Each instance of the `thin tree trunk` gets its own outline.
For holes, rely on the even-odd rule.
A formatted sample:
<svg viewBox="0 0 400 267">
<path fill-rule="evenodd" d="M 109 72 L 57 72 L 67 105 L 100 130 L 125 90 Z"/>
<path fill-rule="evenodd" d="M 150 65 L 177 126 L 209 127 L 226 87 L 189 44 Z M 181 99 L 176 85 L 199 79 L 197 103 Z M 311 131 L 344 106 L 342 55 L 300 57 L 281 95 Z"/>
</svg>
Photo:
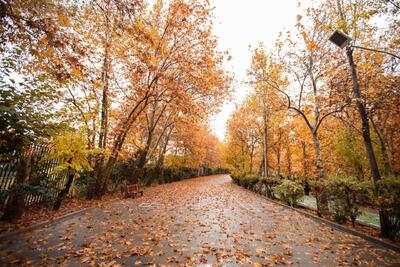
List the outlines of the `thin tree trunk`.
<svg viewBox="0 0 400 267">
<path fill-rule="evenodd" d="M 313 138 L 313 144 L 315 152 L 316 160 L 316 164 L 318 175 L 318 181 L 321 182 L 324 180 L 325 176 L 325 172 L 322 159 L 321 151 L 321 147 L 319 138 L 316 132 L 314 131 L 312 132 Z M 316 201 L 317 199 L 317 205 L 318 215 L 321 216 L 327 213 L 328 211 L 328 202 L 326 196 L 326 195 L 320 187 L 319 188 L 319 192 L 317 192 Z"/>
<path fill-rule="evenodd" d="M 66 197 L 72 185 L 74 178 L 74 173 L 71 173 L 70 167 L 69 169 L 69 173 L 67 182 L 64 188 L 59 193 L 53 207 L 53 210 L 59 210 L 61 206 L 62 202 Z"/>
<path fill-rule="evenodd" d="M 277 149 L 276 153 L 277 161 L 277 172 L 278 176 L 281 176 L 281 154 L 280 149 Z"/>
<path fill-rule="evenodd" d="M 382 158 L 384 165 L 384 174 L 387 175 L 391 173 L 392 171 L 392 169 L 390 161 L 389 156 L 385 142 L 385 140 L 380 138 L 379 137 L 380 142 L 380 146 L 382 154 Z"/>
<path fill-rule="evenodd" d="M 288 139 L 287 146 L 287 152 L 286 156 L 287 155 L 288 171 L 288 176 L 291 177 L 292 175 L 292 166 L 291 153 L 289 140 Z"/>
<path fill-rule="evenodd" d="M 108 33 L 107 34 L 104 45 L 104 57 L 102 71 L 101 75 L 102 89 L 103 87 L 102 94 L 100 128 L 98 144 L 98 148 L 102 150 L 100 154 L 97 157 L 94 170 L 95 178 L 95 182 L 89 187 L 87 199 L 95 198 L 103 183 L 103 176 L 102 174 L 104 170 L 105 152 L 107 142 L 108 128 L 108 110 L 109 102 L 108 104 L 109 84 L 110 58 L 109 51 L 110 41 L 110 37 Z M 107 28 L 109 28 L 108 25 L 107 23 Z"/>
<path fill-rule="evenodd" d="M 303 175 L 306 180 L 308 177 L 307 155 L 306 150 L 306 145 L 304 141 L 301 142 L 302 147 L 303 161 Z"/>
<path fill-rule="evenodd" d="M 254 149 L 254 145 L 252 145 L 250 151 L 250 167 L 249 171 L 251 174 L 253 169 L 253 165 Z"/>
<path fill-rule="evenodd" d="M 156 169 L 158 173 L 159 181 L 159 183 L 165 183 L 164 170 L 164 153 L 161 153 L 161 154 L 157 162 Z"/>
<path fill-rule="evenodd" d="M 268 167 L 268 141 L 267 122 L 267 115 L 264 107 L 263 118 L 264 127 L 263 132 L 263 154 L 264 172 L 264 176 L 267 177 L 269 176 Z"/>
<path fill-rule="evenodd" d="M 174 127 L 172 124 L 167 134 L 164 138 L 164 143 L 157 162 L 157 168 L 159 172 L 159 176 L 162 183 L 165 183 L 164 170 L 164 158 L 167 151 L 168 145 L 170 138 L 171 135 L 174 128 Z"/>
<path fill-rule="evenodd" d="M 382 128 L 384 127 L 378 127 L 372 118 L 371 119 L 371 123 L 378 137 L 381 151 L 382 155 L 382 158 L 384 166 L 384 174 L 387 175 L 391 173 L 392 171 L 392 169 L 389 157 L 388 150 L 386 144 L 386 140 L 384 131 Z"/>
</svg>

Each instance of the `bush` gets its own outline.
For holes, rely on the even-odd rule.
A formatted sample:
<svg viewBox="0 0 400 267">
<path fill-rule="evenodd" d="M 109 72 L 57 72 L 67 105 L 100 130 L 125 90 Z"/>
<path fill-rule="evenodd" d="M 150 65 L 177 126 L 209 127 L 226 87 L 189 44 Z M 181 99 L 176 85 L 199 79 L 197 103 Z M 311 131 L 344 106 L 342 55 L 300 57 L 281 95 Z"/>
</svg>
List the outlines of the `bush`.
<svg viewBox="0 0 400 267">
<path fill-rule="evenodd" d="M 393 240 L 400 240 L 400 177 L 389 176 L 382 179 L 378 182 L 379 192 L 379 196 L 375 200 L 376 204 L 381 211 L 385 212 L 388 216 L 388 224 L 389 238 Z"/>
<path fill-rule="evenodd" d="M 232 173 L 231 175 L 230 175 L 234 183 L 238 185 L 242 185 L 240 183 L 241 177 L 233 175 Z"/>
<path fill-rule="evenodd" d="M 281 182 L 282 181 L 280 178 L 276 177 L 263 177 L 261 178 L 260 179 L 260 183 L 265 186 L 260 187 L 263 188 L 265 188 L 265 192 L 262 192 L 263 195 L 265 195 L 270 198 L 274 199 L 275 197 L 273 190 L 274 187 L 278 186 Z"/>
<path fill-rule="evenodd" d="M 360 182 L 357 178 L 349 176 L 335 176 L 327 179 L 323 184 L 324 191 L 327 196 L 334 214 L 335 220 L 340 223 L 344 223 L 350 220 L 354 225 L 357 217 L 360 213 L 358 206 L 363 204 L 367 202 L 369 198 L 371 190 L 371 185 L 365 182 Z"/>
<path fill-rule="evenodd" d="M 273 193 L 279 195 L 280 199 L 286 202 L 291 206 L 297 206 L 298 202 L 304 197 L 304 191 L 302 186 L 297 182 L 286 179 L 285 178 L 280 185 L 276 186 L 272 189 Z"/>
<path fill-rule="evenodd" d="M 248 189 L 254 189 L 254 186 L 258 183 L 259 179 L 259 176 L 251 174 L 248 174 L 241 180 L 243 184 L 242 186 L 243 186 Z"/>
<path fill-rule="evenodd" d="M 220 168 L 211 168 L 209 174 L 209 175 L 222 174 L 228 174 L 229 172 L 229 170 L 224 168 L 218 167 Z"/>
<path fill-rule="evenodd" d="M 240 175 L 231 174 L 231 177 L 234 182 L 239 185 L 247 189 L 255 189 L 255 185 L 259 182 L 259 176 L 251 174 L 244 175 L 238 174 Z"/>
<path fill-rule="evenodd" d="M 160 171 L 155 165 L 149 164 L 144 167 L 140 169 L 136 169 L 135 159 L 129 158 L 125 160 L 118 161 L 112 171 L 112 175 L 110 180 L 110 188 L 117 189 L 119 185 L 130 183 L 138 183 L 142 185 L 149 185 L 153 183 L 168 183 L 182 180 L 199 176 L 198 175 L 198 170 L 193 168 L 185 167 L 170 167 L 166 166 L 164 169 L 164 175 L 162 178 Z"/>
</svg>

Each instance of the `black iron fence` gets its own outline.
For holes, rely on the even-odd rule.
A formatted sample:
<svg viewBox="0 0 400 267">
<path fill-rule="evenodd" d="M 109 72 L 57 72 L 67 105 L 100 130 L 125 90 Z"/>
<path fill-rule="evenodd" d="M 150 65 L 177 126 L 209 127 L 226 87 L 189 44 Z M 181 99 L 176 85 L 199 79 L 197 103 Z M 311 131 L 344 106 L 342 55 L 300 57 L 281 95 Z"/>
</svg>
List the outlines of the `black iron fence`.
<svg viewBox="0 0 400 267">
<path fill-rule="evenodd" d="M 49 152 L 49 147 L 45 144 L 35 144 L 21 152 L 14 151 L 14 152 L 7 154 L 0 154 L 0 210 L 3 210 L 14 188 L 17 186 L 16 177 L 21 160 L 24 157 L 30 159 L 30 165 L 29 178 L 24 183 L 23 187 L 26 193 L 25 204 L 28 205 L 39 203 L 53 199 L 56 195 L 64 186 L 66 179 L 66 173 L 55 173 L 54 168 L 58 166 L 57 160 L 51 160 L 45 159 Z"/>
</svg>

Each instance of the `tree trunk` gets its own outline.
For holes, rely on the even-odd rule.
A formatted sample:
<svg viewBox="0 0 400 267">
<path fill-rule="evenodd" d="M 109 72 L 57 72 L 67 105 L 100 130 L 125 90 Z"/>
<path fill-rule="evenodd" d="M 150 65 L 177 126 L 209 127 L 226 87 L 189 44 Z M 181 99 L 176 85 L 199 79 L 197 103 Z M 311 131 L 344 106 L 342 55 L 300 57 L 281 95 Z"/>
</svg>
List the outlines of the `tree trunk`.
<svg viewBox="0 0 400 267">
<path fill-rule="evenodd" d="M 351 47 L 346 47 L 346 53 L 350 67 L 352 79 L 353 87 L 353 93 L 355 98 L 357 102 L 357 106 L 358 110 L 362 123 L 362 135 L 368 158 L 375 187 L 375 194 L 379 194 L 379 189 L 377 183 L 381 178 L 381 176 L 373 148 L 372 142 L 370 134 L 370 130 L 368 118 L 366 108 L 361 99 L 361 92 L 359 84 L 357 72 L 353 57 L 353 52 Z M 390 227 L 389 220 L 387 212 L 380 210 L 379 213 L 381 229 L 381 233 L 382 237 L 389 237 L 390 231 Z"/>
<path fill-rule="evenodd" d="M 382 154 L 382 157 L 384 165 L 384 174 L 387 175 L 391 173 L 392 171 L 391 163 L 390 162 L 389 156 L 386 145 L 384 139 L 379 138 L 380 142 L 380 146 Z"/>
<path fill-rule="evenodd" d="M 267 119 L 267 115 L 265 110 L 264 109 L 263 118 L 264 127 L 263 132 L 263 150 L 264 176 L 267 177 L 268 177 L 269 174 L 268 169 L 268 144 Z"/>
<path fill-rule="evenodd" d="M 372 176 L 376 186 L 376 183 L 381 177 L 375 154 L 373 150 L 372 140 L 371 140 L 369 123 L 366 108 L 361 99 L 361 95 L 356 68 L 353 58 L 353 53 L 351 48 L 347 46 L 346 51 L 350 67 L 353 85 L 353 93 L 356 100 L 357 106 L 362 123 L 362 135 L 370 165 Z"/>
<path fill-rule="evenodd" d="M 61 206 L 62 202 L 66 197 L 72 185 L 74 178 L 74 173 L 72 173 L 70 167 L 69 169 L 69 173 L 67 182 L 63 190 L 60 191 L 54 204 L 53 209 L 54 210 L 59 210 Z"/>
<path fill-rule="evenodd" d="M 138 159 L 137 160 L 136 167 L 138 170 L 142 169 L 146 165 L 148 152 L 149 150 L 147 144 L 146 147 L 142 150 L 140 150 Z"/>
<path fill-rule="evenodd" d="M 307 155 L 306 150 L 306 145 L 304 141 L 301 142 L 302 147 L 303 161 L 303 175 L 306 180 L 308 177 Z"/>
<path fill-rule="evenodd" d="M 110 38 L 107 33 L 106 39 L 104 45 L 104 57 L 102 71 L 101 75 L 102 89 L 103 87 L 102 94 L 100 128 L 98 144 L 98 148 L 102 150 L 100 154 L 97 157 L 95 165 L 94 172 L 95 180 L 89 188 L 87 198 L 90 199 L 95 198 L 100 188 L 103 183 L 103 172 L 105 157 L 105 151 L 107 142 L 108 126 L 108 110 L 109 102 L 108 104 L 109 84 L 110 58 L 109 54 Z"/>
<path fill-rule="evenodd" d="M 281 154 L 280 149 L 277 149 L 276 153 L 277 161 L 277 172 L 278 176 L 281 176 Z"/>
<path fill-rule="evenodd" d="M 319 138 L 316 132 L 314 131 L 312 132 L 313 138 L 313 144 L 315 152 L 316 160 L 316 164 L 318 175 L 318 181 L 321 182 L 323 181 L 325 177 L 325 173 L 322 158 L 321 151 L 321 147 Z M 316 198 L 317 202 L 317 211 L 319 216 L 321 216 L 327 214 L 328 210 L 328 203 L 326 195 L 320 188 L 320 190 L 317 194 Z"/>
<path fill-rule="evenodd" d="M 286 157 L 287 155 L 288 171 L 288 177 L 291 177 L 292 175 L 292 162 L 291 157 L 290 144 L 288 139 L 287 146 L 287 152 Z"/>
<path fill-rule="evenodd" d="M 166 135 L 164 138 L 164 143 L 158 159 L 157 162 L 157 168 L 159 172 L 159 178 L 163 184 L 164 182 L 165 184 L 164 169 L 164 158 L 167 151 L 167 149 L 170 137 L 174 127 L 172 124 Z"/>
<path fill-rule="evenodd" d="M 253 166 L 254 150 L 254 144 L 251 145 L 250 154 L 250 167 L 249 171 L 251 174 L 253 170 Z"/>
<path fill-rule="evenodd" d="M 156 169 L 158 173 L 159 183 L 165 183 L 164 176 L 164 154 L 162 153 L 159 158 L 157 162 Z"/>
<path fill-rule="evenodd" d="M 264 166 L 263 168 L 264 164 L 264 156 L 262 153 L 262 158 L 259 164 L 258 171 L 260 176 L 261 176 L 265 173 L 263 173 Z"/>
<path fill-rule="evenodd" d="M 373 118 L 371 118 L 371 122 L 374 129 L 378 137 L 381 151 L 382 155 L 382 158 L 384 166 L 384 174 L 387 175 L 391 173 L 392 171 L 391 163 L 389 157 L 386 141 L 385 133 L 382 126 L 379 126 L 375 123 L 374 122 Z"/>
<path fill-rule="evenodd" d="M 25 193 L 22 188 L 24 182 L 28 180 L 31 172 L 32 156 L 30 152 L 25 153 L 27 154 L 22 155 L 20 162 L 18 166 L 16 177 L 15 186 L 17 188 L 17 192 L 11 196 L 7 203 L 2 220 L 7 221 L 13 221 L 17 220 L 21 218 L 23 214 L 25 205 Z"/>
</svg>

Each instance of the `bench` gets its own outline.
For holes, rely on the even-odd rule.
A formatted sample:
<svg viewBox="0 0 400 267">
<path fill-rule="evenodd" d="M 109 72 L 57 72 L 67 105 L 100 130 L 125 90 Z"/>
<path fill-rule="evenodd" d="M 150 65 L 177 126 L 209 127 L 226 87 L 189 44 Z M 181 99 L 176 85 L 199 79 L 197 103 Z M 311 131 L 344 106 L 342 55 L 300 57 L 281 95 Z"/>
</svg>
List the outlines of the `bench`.
<svg viewBox="0 0 400 267">
<path fill-rule="evenodd" d="M 135 197 L 135 196 L 139 195 L 143 196 L 143 190 L 139 188 L 137 184 L 131 184 L 126 186 L 125 198 L 131 197 Z"/>
</svg>

